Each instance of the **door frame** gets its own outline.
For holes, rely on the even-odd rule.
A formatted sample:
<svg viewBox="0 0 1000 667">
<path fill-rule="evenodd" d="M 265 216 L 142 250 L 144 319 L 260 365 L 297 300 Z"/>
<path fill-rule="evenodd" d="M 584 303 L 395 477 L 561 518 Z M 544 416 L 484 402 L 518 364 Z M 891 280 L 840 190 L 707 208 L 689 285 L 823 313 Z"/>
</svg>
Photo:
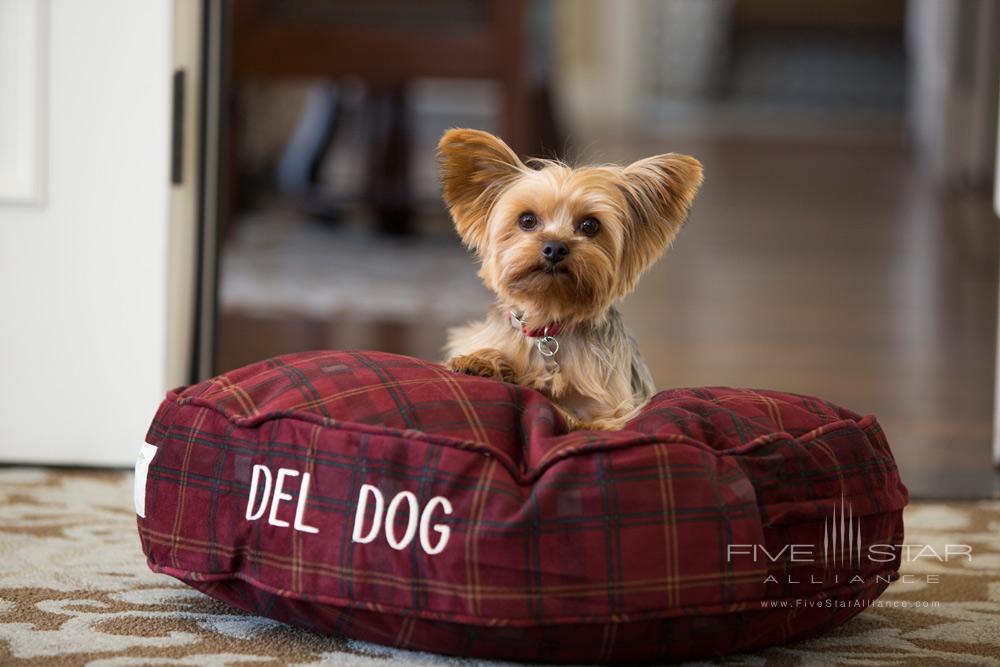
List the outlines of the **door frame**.
<svg viewBox="0 0 1000 667">
<path fill-rule="evenodd" d="M 186 378 L 187 383 L 201 381 L 215 374 L 217 306 L 218 301 L 220 230 L 227 211 L 225 166 L 229 141 L 226 119 L 228 106 L 231 102 L 229 67 L 230 21 L 231 9 L 228 2 L 213 0 L 189 0 L 200 5 L 200 43 L 199 84 L 196 88 L 198 96 L 198 122 L 197 159 L 198 165 L 196 269 L 194 277 L 194 302 L 191 340 L 192 346 Z"/>
</svg>

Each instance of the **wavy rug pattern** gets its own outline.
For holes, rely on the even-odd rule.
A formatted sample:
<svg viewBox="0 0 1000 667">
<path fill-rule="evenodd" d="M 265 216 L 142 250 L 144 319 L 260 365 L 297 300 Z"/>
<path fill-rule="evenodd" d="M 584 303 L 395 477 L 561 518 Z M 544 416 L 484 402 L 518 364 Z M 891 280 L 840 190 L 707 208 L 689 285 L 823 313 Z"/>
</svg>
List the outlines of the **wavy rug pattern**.
<svg viewBox="0 0 1000 667">
<path fill-rule="evenodd" d="M 11 468 L 0 470 L 0 664 L 121 666 L 130 665 L 382 665 L 388 662 L 449 667 L 495 664 L 406 651 L 317 635 L 246 614 L 218 603 L 166 576 L 150 573 L 140 549 L 132 506 L 132 474 Z M 1000 665 L 1000 501 L 914 504 L 906 510 L 907 544 L 930 545 L 923 554 L 915 548 L 903 566 L 904 579 L 894 583 L 876 605 L 844 626 L 820 638 L 780 648 L 722 658 L 700 664 L 749 665 Z M 937 559 L 948 544 L 969 544 L 973 558 Z"/>
</svg>

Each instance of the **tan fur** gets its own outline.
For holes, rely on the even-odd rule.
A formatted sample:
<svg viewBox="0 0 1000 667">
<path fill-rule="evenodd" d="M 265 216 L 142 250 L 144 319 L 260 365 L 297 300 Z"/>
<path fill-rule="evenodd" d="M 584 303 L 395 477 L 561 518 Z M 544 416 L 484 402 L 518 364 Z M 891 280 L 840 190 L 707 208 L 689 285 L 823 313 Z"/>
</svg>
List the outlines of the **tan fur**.
<svg viewBox="0 0 1000 667">
<path fill-rule="evenodd" d="M 484 321 L 451 330 L 445 350 L 452 370 L 514 382 L 543 391 L 563 411 L 571 428 L 618 429 L 634 416 L 655 392 L 651 376 L 613 303 L 633 290 L 641 274 L 663 253 L 680 229 L 703 178 L 700 163 L 691 157 L 675 154 L 657 155 L 626 166 L 593 166 L 573 169 L 561 163 L 541 160 L 526 165 L 499 139 L 482 131 L 459 129 L 446 131 L 438 147 L 444 197 L 460 236 L 481 261 L 479 276 L 497 296 L 497 304 Z M 530 329 L 559 322 L 558 372 L 552 372 L 530 338 L 511 326 L 505 316 L 510 310 L 524 316 Z M 566 242 L 571 254 L 559 265 L 567 271 L 553 274 L 542 270 L 541 244 L 549 240 Z M 590 216 L 600 221 L 600 232 L 589 238 L 578 230 L 579 223 Z M 539 227 L 528 232 L 519 228 L 518 219 L 526 211 L 538 216 Z"/>
</svg>

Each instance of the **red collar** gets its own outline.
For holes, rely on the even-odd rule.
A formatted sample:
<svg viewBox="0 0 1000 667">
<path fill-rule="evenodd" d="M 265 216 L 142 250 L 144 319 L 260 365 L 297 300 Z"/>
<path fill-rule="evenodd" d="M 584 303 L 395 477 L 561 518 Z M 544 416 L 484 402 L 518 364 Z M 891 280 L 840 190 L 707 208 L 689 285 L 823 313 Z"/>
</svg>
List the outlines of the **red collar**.
<svg viewBox="0 0 1000 667">
<path fill-rule="evenodd" d="M 521 317 L 519 317 L 512 311 L 507 311 L 506 316 L 506 320 L 515 328 L 519 327 L 524 335 L 530 338 L 541 338 L 558 335 L 562 330 L 564 326 L 560 323 L 550 323 L 534 329 L 529 329 Z"/>
</svg>

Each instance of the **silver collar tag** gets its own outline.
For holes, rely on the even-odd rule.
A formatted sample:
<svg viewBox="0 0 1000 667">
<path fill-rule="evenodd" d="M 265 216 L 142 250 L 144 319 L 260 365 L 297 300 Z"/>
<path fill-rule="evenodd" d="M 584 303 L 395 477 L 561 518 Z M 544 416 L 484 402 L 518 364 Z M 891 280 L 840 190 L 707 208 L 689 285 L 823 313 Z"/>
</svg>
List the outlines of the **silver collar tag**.
<svg viewBox="0 0 1000 667">
<path fill-rule="evenodd" d="M 551 372 L 555 372 L 559 370 L 559 364 L 554 357 L 559 352 L 559 342 L 555 337 L 549 334 L 549 328 L 546 326 L 541 337 L 534 338 L 535 347 L 542 356 L 547 370 Z M 510 323 L 512 327 L 516 329 L 526 337 L 531 338 L 524 333 L 525 326 L 525 321 L 514 312 L 509 310 Z"/>
</svg>

